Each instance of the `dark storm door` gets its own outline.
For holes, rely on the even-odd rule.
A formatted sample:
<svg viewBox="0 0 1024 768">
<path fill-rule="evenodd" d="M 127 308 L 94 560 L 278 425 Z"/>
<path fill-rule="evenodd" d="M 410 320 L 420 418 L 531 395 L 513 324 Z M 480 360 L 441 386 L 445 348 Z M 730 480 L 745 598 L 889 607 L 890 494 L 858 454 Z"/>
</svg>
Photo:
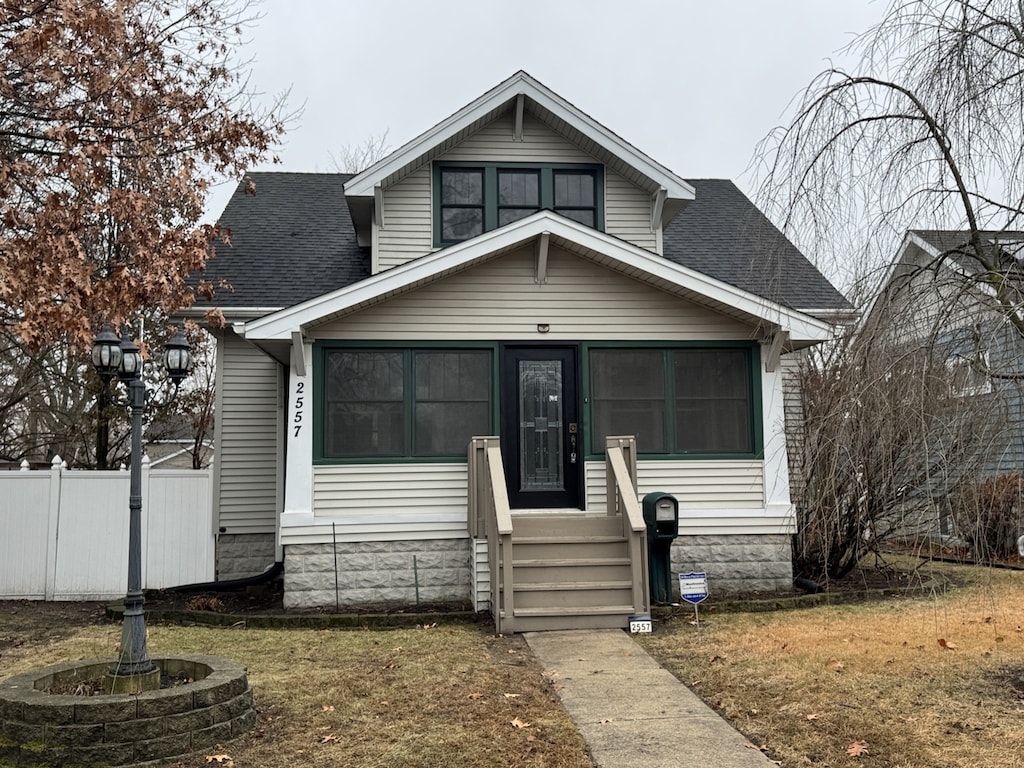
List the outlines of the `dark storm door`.
<svg viewBox="0 0 1024 768">
<path fill-rule="evenodd" d="M 562 507 L 580 508 L 580 496 L 583 440 L 580 431 L 577 383 L 577 349 L 573 347 L 527 347 L 509 346 L 504 349 L 502 371 L 502 448 L 511 508 L 518 509 Z"/>
</svg>

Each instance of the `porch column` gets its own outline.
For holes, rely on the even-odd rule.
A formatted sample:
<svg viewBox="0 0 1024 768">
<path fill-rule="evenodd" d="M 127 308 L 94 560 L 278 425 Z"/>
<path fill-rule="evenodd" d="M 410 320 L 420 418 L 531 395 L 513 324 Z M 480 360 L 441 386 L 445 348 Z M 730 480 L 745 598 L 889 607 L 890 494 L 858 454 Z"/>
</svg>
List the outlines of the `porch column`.
<svg viewBox="0 0 1024 768">
<path fill-rule="evenodd" d="M 312 498 L 313 411 L 312 402 L 312 347 L 310 343 L 296 340 L 292 363 L 288 366 L 289 378 L 286 393 L 287 401 L 285 430 L 287 444 L 284 501 L 284 507 L 281 518 L 281 527 L 312 524 Z"/>
<path fill-rule="evenodd" d="M 764 487 L 765 513 L 767 517 L 785 517 L 790 519 L 790 532 L 795 532 L 795 523 L 790 495 L 789 468 L 787 458 L 783 380 L 783 365 L 770 366 L 773 370 L 767 370 L 764 362 L 770 354 L 769 346 L 761 344 L 762 361 L 761 372 L 762 419 L 764 450 Z"/>
</svg>

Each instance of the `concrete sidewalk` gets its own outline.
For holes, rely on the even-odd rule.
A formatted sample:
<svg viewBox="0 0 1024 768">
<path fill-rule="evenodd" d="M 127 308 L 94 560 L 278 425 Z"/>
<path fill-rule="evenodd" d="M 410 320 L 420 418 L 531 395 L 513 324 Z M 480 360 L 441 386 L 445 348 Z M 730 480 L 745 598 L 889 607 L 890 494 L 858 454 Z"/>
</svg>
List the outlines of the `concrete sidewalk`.
<svg viewBox="0 0 1024 768">
<path fill-rule="evenodd" d="M 524 638 L 547 672 L 552 675 L 565 708 L 576 723 L 598 768 L 677 768 L 681 766 L 712 766 L 716 768 L 765 768 L 775 765 L 758 750 L 747 746 L 747 740 L 645 652 L 627 633 L 615 629 L 558 631 L 525 633 Z"/>
</svg>

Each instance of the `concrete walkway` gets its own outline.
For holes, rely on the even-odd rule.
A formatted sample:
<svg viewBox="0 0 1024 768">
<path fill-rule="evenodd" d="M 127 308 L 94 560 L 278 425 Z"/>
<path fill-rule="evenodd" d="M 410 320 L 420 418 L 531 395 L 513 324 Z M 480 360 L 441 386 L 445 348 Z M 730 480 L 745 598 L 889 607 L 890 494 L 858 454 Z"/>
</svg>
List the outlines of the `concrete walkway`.
<svg viewBox="0 0 1024 768">
<path fill-rule="evenodd" d="M 712 766 L 716 768 L 764 768 L 775 765 L 757 749 L 746 746 L 747 740 L 645 652 L 628 634 L 620 630 L 577 630 L 524 633 L 527 643 L 553 680 L 563 703 L 577 725 L 598 768 L 677 768 L 681 766 Z"/>
</svg>

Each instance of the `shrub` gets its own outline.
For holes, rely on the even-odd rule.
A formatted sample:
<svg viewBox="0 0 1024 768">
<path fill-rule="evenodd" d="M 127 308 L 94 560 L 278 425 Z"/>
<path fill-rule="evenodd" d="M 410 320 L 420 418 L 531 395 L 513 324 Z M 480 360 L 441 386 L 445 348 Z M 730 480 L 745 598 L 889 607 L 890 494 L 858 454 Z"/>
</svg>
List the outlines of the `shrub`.
<svg viewBox="0 0 1024 768">
<path fill-rule="evenodd" d="M 952 517 L 958 534 L 972 545 L 975 558 L 981 560 L 1012 555 L 1017 552 L 1016 541 L 1020 527 L 1020 514 L 1024 507 L 1024 477 L 1017 471 L 994 476 L 969 488 L 963 493 L 951 500 Z"/>
</svg>

